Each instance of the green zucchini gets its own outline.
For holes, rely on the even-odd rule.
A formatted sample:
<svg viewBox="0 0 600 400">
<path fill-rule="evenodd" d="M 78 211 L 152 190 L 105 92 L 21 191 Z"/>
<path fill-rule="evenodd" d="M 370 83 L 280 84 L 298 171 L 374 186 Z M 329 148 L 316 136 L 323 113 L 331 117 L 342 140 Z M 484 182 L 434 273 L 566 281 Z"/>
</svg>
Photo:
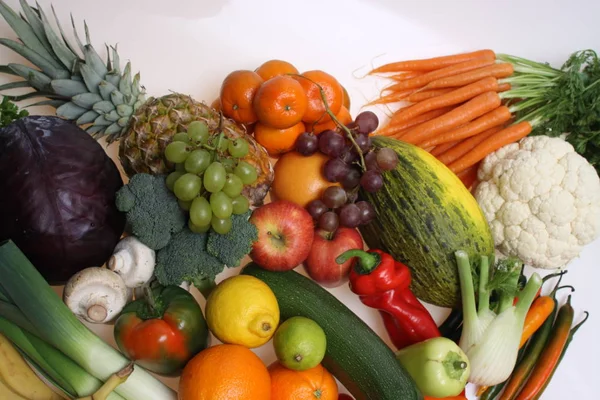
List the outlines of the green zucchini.
<svg viewBox="0 0 600 400">
<path fill-rule="evenodd" d="M 345 305 L 315 282 L 294 271 L 278 272 L 265 270 L 250 262 L 240 273 L 253 276 L 265 282 L 274 293 L 278 301 L 282 321 L 294 316 L 302 316 L 312 319 L 321 326 L 327 336 L 327 350 L 322 364 L 329 371 L 349 390 L 356 400 L 419 400 L 423 397 L 412 379 L 397 360 L 392 350 L 383 342 L 379 336 Z"/>
<path fill-rule="evenodd" d="M 399 162 L 395 169 L 383 173 L 384 187 L 376 193 L 369 193 L 361 189 L 358 196 L 372 205 L 377 216 L 372 222 L 359 228 L 367 245 L 389 253 L 397 260 L 407 265 L 412 273 L 411 289 L 419 299 L 438 306 L 454 308 L 461 307 L 459 278 L 454 253 L 458 249 L 465 249 L 472 260 L 481 255 L 494 256 L 494 243 L 489 225 L 476 200 L 454 173 L 432 155 L 416 146 L 395 139 L 374 136 L 373 141 L 375 148 L 390 147 L 398 154 Z"/>
</svg>

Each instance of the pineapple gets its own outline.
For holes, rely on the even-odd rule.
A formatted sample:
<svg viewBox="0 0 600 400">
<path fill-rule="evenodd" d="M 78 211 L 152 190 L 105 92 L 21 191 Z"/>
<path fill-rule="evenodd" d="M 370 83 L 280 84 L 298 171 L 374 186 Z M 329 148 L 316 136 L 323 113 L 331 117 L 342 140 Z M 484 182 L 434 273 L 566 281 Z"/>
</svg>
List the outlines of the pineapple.
<svg viewBox="0 0 600 400">
<path fill-rule="evenodd" d="M 130 62 L 121 71 L 119 54 L 116 47 L 107 48 L 108 53 L 107 60 L 103 61 L 91 44 L 88 28 L 84 23 L 86 44 L 82 43 L 71 17 L 76 47 L 69 42 L 53 10 L 53 15 L 58 27 L 58 34 L 52 27 L 46 13 L 40 8 L 33 8 L 24 0 L 20 0 L 22 12 L 20 16 L 0 0 L 0 13 L 18 36 L 20 42 L 0 38 L 0 43 L 24 57 L 37 68 L 16 64 L 0 65 L 0 72 L 19 77 L 23 79 L 0 86 L 0 92 L 15 88 L 32 88 L 31 92 L 17 96 L 5 96 L 15 101 L 37 98 L 46 98 L 33 105 L 47 105 L 55 107 L 57 116 L 76 122 L 96 139 L 105 138 L 108 144 L 119 141 L 119 159 L 126 174 L 130 177 L 137 173 L 165 174 L 171 167 L 164 158 L 164 149 L 175 133 L 185 130 L 191 121 L 204 120 L 213 134 L 220 132 L 231 138 L 242 137 L 250 143 L 250 151 L 244 160 L 257 167 L 258 179 L 252 186 L 245 188 L 245 194 L 254 206 L 260 205 L 267 193 L 273 180 L 274 172 L 267 153 L 244 129 L 207 105 L 193 100 L 190 96 L 176 93 L 157 98 L 146 99 L 145 89 L 140 83 L 140 73 L 132 75 Z"/>
</svg>

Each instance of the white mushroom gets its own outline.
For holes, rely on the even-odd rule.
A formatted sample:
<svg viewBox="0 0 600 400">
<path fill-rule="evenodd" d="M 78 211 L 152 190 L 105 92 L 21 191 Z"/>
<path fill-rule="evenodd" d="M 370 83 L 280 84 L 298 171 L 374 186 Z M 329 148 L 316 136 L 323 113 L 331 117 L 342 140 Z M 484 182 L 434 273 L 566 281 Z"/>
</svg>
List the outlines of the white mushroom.
<svg viewBox="0 0 600 400">
<path fill-rule="evenodd" d="M 134 236 L 129 236 L 122 239 L 116 246 L 112 255 L 107 264 L 108 268 L 121 276 L 128 288 L 134 288 L 141 287 L 151 279 L 153 275 L 155 264 L 155 251 L 146 246 Z"/>
<path fill-rule="evenodd" d="M 71 277 L 65 286 L 63 294 L 63 299 L 65 303 L 74 314 L 79 318 L 92 323 L 105 323 L 110 321 L 117 317 L 127 302 L 129 296 L 128 289 L 123 280 L 119 275 L 109 269 L 98 267 L 90 267 L 80 271 Z"/>
</svg>

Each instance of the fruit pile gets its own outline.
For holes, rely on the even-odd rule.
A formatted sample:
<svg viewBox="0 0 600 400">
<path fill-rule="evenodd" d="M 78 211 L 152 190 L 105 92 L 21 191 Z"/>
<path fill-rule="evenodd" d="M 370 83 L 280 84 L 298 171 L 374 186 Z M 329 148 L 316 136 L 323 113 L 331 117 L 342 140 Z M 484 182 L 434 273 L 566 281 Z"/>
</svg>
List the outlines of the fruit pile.
<svg viewBox="0 0 600 400">
<path fill-rule="evenodd" d="M 336 126 L 326 111 L 323 100 L 327 101 L 328 107 L 338 120 L 348 123 L 351 119 L 348 109 L 349 105 L 349 97 L 340 83 L 331 75 L 319 70 L 308 71 L 301 74 L 292 64 L 279 60 L 270 60 L 258 67 L 255 71 L 239 70 L 231 72 L 223 81 L 218 99 L 212 105 L 220 109 L 226 117 L 246 126 L 247 130 L 253 132 L 257 141 L 274 157 L 292 150 L 297 139 L 302 133 L 309 132 L 317 134 Z"/>
<path fill-rule="evenodd" d="M 179 385 L 179 397 L 183 399 L 231 399 L 234 392 L 235 398 L 251 399 L 313 399 L 313 393 L 318 392 L 320 400 L 337 400 L 338 388 L 333 376 L 321 363 L 326 353 L 327 343 L 325 332 L 314 320 L 299 316 L 289 318 L 280 324 L 280 309 L 277 298 L 269 286 L 258 278 L 247 275 L 239 275 L 225 279 L 213 290 L 206 302 L 206 326 L 223 344 L 213 346 L 201 352 L 189 361 L 182 373 Z M 251 350 L 272 341 L 277 359 L 267 367 Z"/>
<path fill-rule="evenodd" d="M 257 179 L 257 171 L 250 163 L 240 160 L 250 152 L 248 142 L 242 138 L 230 140 L 222 134 L 210 135 L 207 124 L 201 121 L 190 122 L 187 132 L 179 132 L 173 136 L 173 141 L 165 147 L 165 159 L 175 165 L 175 170 L 166 177 L 167 186 L 177 197 L 180 207 L 189 212 L 189 228 L 194 232 L 201 233 L 206 232 L 211 228 L 219 234 L 227 234 L 232 226 L 231 214 L 242 214 L 249 210 L 249 201 L 242 193 L 244 186 L 253 184 Z"/>
</svg>

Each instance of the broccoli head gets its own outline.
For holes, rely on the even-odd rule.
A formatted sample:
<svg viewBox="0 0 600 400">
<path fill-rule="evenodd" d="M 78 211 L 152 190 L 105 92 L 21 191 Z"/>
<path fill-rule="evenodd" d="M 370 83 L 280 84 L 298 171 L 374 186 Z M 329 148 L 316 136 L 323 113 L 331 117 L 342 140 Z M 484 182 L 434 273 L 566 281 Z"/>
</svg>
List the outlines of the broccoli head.
<svg viewBox="0 0 600 400">
<path fill-rule="evenodd" d="M 215 279 L 218 274 L 223 271 L 225 266 L 223 262 L 206 251 L 206 247 L 208 239 L 208 233 L 194 233 L 186 226 L 179 232 L 175 234 L 167 246 L 157 251 L 156 260 L 156 264 L 154 272 L 155 276 L 161 285 L 179 285 L 183 282 L 191 282 L 206 298 L 210 291 L 215 285 Z"/>
<path fill-rule="evenodd" d="M 187 220 L 185 213 L 180 207 L 175 196 L 167 187 L 164 175 L 152 175 L 143 173 L 134 175 L 127 184 L 116 192 L 116 205 L 119 210 L 126 213 L 128 230 L 143 243 L 152 249 L 157 250 L 166 246 L 169 242 L 172 235 L 182 230 Z"/>
<path fill-rule="evenodd" d="M 231 268 L 239 265 L 243 257 L 249 254 L 252 248 L 253 243 L 258 239 L 258 231 L 254 224 L 249 221 L 250 211 L 244 214 L 232 216 L 232 228 L 226 235 L 218 234 L 211 230 L 208 237 L 207 248 L 207 252 L 221 260 L 226 265 Z"/>
<path fill-rule="evenodd" d="M 256 228 L 249 220 L 250 212 L 244 214 L 232 216 L 232 228 L 229 233 L 222 235 L 211 230 L 207 233 L 193 233 L 187 226 L 173 236 L 167 246 L 157 251 L 154 274 L 161 285 L 179 285 L 183 282 L 192 283 L 206 298 L 214 286 L 217 275 L 222 272 L 225 267 L 237 267 L 242 259 L 250 252 L 253 242 L 258 238 L 258 232 Z"/>
</svg>

